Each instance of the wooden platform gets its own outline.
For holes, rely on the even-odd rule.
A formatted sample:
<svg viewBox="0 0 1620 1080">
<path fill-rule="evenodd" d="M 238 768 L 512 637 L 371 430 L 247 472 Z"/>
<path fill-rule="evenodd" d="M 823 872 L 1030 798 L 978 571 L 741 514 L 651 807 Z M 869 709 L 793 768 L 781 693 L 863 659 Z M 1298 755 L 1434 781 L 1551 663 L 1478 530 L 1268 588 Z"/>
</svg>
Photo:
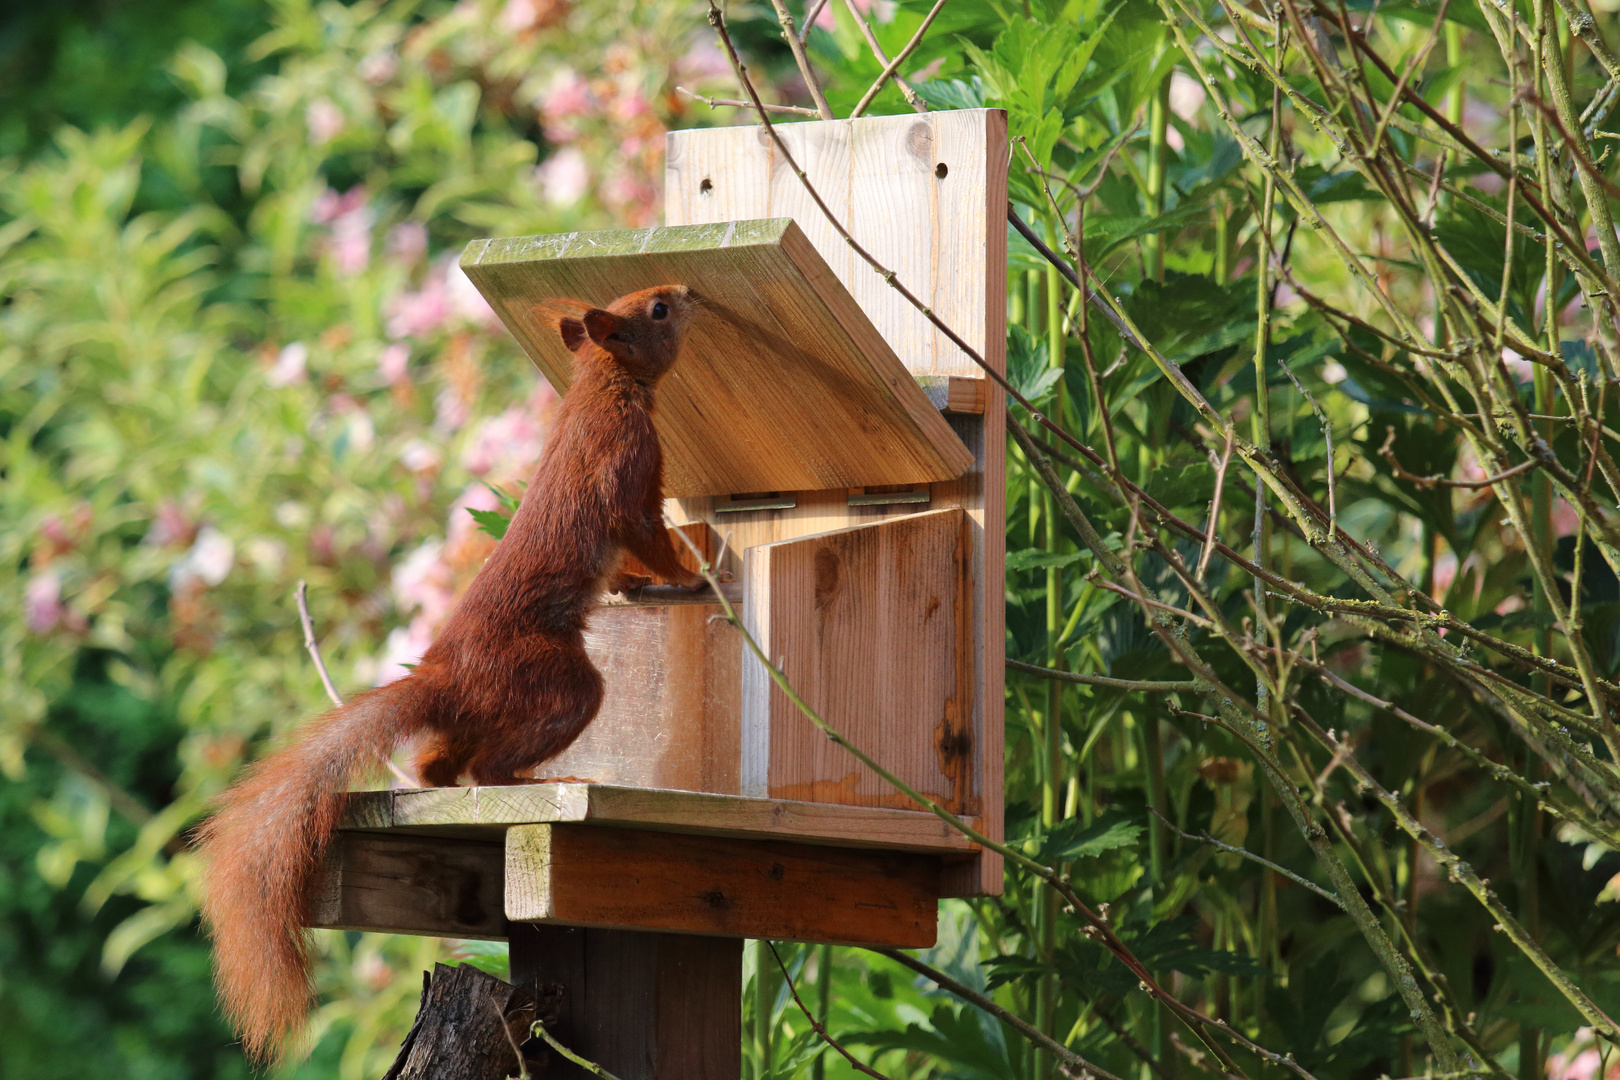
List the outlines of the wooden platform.
<svg viewBox="0 0 1620 1080">
<path fill-rule="evenodd" d="M 720 936 L 917 947 L 932 946 L 946 869 L 973 857 L 977 847 L 927 812 L 570 783 L 354 793 L 310 903 L 309 926 L 468 938 L 507 938 L 512 923 L 528 922 L 613 929 L 632 928 Z"/>
<path fill-rule="evenodd" d="M 930 812 L 580 783 L 545 783 L 496 787 L 464 787 L 351 793 L 341 828 L 347 831 L 386 831 L 403 835 L 450 837 L 489 842 L 501 841 L 514 825 L 573 823 L 744 839 L 785 840 L 834 846 L 966 856 L 979 849 Z"/>
<path fill-rule="evenodd" d="M 680 360 L 661 384 L 655 420 L 665 451 L 665 493 L 672 497 L 910 484 L 956 479 L 973 464 L 973 456 L 795 222 L 786 218 L 472 241 L 460 265 L 551 383 L 564 392 L 572 380 L 572 355 L 534 305 L 550 297 L 572 297 L 603 306 L 624 293 L 663 284 L 686 284 L 701 293 L 704 306 L 689 331 Z M 971 406 L 972 389 L 957 389 L 957 404 Z"/>
</svg>

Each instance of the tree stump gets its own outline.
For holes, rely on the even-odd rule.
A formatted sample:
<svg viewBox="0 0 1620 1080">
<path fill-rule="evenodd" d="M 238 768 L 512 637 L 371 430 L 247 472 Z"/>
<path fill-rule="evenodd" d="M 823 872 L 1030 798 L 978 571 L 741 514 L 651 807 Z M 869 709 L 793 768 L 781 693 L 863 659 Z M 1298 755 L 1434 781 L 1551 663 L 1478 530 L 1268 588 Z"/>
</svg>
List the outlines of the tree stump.
<svg viewBox="0 0 1620 1080">
<path fill-rule="evenodd" d="M 395 1061 L 382 1080 L 502 1080 L 519 1074 L 519 1048 L 529 1039 L 529 1029 L 536 1016 L 536 1004 L 530 994 L 473 967 L 437 964 L 431 974 L 425 973 L 421 1007 Z"/>
</svg>

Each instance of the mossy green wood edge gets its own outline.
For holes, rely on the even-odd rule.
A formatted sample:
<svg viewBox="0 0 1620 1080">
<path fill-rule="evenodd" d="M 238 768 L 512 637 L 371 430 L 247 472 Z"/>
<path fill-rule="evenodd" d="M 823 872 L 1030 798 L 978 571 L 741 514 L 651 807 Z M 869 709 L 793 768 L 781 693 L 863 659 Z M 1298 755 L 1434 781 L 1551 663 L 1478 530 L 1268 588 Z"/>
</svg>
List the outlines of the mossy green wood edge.
<svg viewBox="0 0 1620 1080">
<path fill-rule="evenodd" d="M 532 310 L 548 297 L 572 297 L 602 306 L 624 293 L 662 284 L 684 283 L 701 293 L 705 305 L 691 328 L 680 360 L 660 387 L 655 420 L 666 455 L 666 494 L 673 497 L 926 483 L 957 478 L 974 458 L 792 220 L 768 219 L 700 225 L 481 240 L 470 243 L 460 264 L 547 379 L 564 392 L 571 381 L 573 359 L 549 324 Z"/>
</svg>

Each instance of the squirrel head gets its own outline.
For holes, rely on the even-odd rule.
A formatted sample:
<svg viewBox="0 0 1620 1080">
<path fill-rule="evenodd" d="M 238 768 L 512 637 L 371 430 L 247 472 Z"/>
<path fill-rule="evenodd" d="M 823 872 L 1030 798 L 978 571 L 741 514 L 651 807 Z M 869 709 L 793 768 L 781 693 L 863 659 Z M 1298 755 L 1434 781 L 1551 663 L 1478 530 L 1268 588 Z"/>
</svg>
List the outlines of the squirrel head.
<svg viewBox="0 0 1620 1080">
<path fill-rule="evenodd" d="M 620 297 L 605 308 L 591 308 L 576 316 L 565 316 L 558 321 L 559 331 L 566 348 L 583 356 L 588 342 L 597 346 L 633 377 L 642 382 L 656 382 L 674 364 L 680 349 L 684 332 L 698 305 L 697 295 L 685 285 L 666 285 L 643 290 Z"/>
</svg>

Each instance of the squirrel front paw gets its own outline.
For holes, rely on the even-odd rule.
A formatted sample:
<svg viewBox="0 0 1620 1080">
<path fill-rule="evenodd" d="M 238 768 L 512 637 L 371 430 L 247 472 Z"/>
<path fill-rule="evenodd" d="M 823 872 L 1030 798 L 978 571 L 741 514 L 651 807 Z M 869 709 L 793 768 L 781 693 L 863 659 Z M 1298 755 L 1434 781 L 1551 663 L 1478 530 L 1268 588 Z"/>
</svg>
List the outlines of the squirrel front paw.
<svg viewBox="0 0 1620 1080">
<path fill-rule="evenodd" d="M 621 595 L 631 590 L 638 589 L 653 583 L 653 578 L 647 575 L 634 573 L 620 573 L 615 576 L 608 587 L 610 592 Z"/>
</svg>

